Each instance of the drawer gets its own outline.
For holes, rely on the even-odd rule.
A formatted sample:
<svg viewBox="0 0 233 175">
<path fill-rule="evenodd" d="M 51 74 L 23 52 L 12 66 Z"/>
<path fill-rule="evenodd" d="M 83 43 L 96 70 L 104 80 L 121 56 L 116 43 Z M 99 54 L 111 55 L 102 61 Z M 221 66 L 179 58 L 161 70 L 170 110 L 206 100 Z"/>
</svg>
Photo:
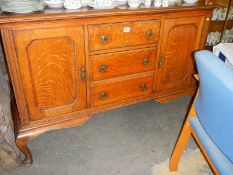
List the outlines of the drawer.
<svg viewBox="0 0 233 175">
<path fill-rule="evenodd" d="M 91 59 L 91 79 L 94 81 L 125 75 L 142 72 L 154 70 L 155 68 L 156 62 L 157 48 L 154 48 L 150 49 L 145 49 L 141 50 L 131 51 L 116 53 L 100 55 L 92 56 Z"/>
<path fill-rule="evenodd" d="M 146 44 L 150 44 L 158 42 L 159 38 L 160 26 L 160 21 L 156 20 L 151 20 L 149 21 L 148 21 L 126 22 L 122 23 L 102 24 L 96 25 L 90 25 L 88 26 L 89 36 L 89 40 L 90 50 L 92 51 L 108 49 L 118 48 L 130 46 Z"/>
<path fill-rule="evenodd" d="M 117 82 L 101 85 L 93 86 L 91 89 L 91 100 L 92 106 L 98 106 L 114 102 L 121 101 L 121 100 L 139 96 L 148 95 L 152 93 L 153 83 L 153 75 L 149 76 L 127 80 L 122 80 L 124 81 Z"/>
</svg>

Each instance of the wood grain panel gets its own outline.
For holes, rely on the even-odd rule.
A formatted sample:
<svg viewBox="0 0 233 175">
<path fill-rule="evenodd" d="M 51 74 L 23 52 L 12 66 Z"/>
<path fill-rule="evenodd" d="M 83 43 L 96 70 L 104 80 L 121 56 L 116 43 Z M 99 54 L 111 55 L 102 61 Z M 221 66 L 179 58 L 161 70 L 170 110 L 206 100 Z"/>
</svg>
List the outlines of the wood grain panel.
<svg viewBox="0 0 233 175">
<path fill-rule="evenodd" d="M 202 29 L 204 18 L 202 17 L 193 17 L 191 18 L 166 19 L 164 23 L 164 28 L 160 53 L 160 56 L 158 64 L 159 68 L 157 74 L 157 90 L 161 90 L 165 91 L 168 89 L 173 89 L 184 86 L 195 87 L 195 82 L 192 77 L 193 72 L 194 74 L 193 56 L 193 52 L 199 48 L 200 42 L 200 38 L 202 33 Z"/>
<path fill-rule="evenodd" d="M 81 81 L 81 77 L 80 72 L 81 66 L 85 65 L 83 27 L 70 27 L 62 28 L 18 31 L 14 32 L 14 38 L 17 48 L 18 62 L 20 75 L 29 113 L 29 117 L 31 121 L 42 119 L 69 112 L 82 109 L 86 106 L 86 87 L 85 82 Z"/>
<path fill-rule="evenodd" d="M 164 70 L 163 81 L 166 82 L 175 82 L 184 80 L 189 74 L 190 65 L 191 61 L 191 53 L 190 51 L 194 50 L 194 45 L 196 37 L 196 28 L 194 25 L 190 24 L 188 25 L 179 25 L 175 26 L 170 30 L 169 35 L 167 42 L 169 43 L 166 48 L 166 52 L 164 56 Z"/>
<path fill-rule="evenodd" d="M 60 107 L 66 105 L 72 104 L 76 98 L 77 94 L 77 70 L 75 66 L 76 64 L 76 56 L 75 43 L 67 37 L 61 37 L 57 38 L 53 38 L 34 40 L 30 44 L 27 49 L 28 59 L 31 77 L 32 84 L 34 88 L 34 93 L 36 105 L 41 111 L 52 108 Z M 63 47 L 59 49 L 56 48 L 60 45 L 63 45 Z"/>
<path fill-rule="evenodd" d="M 150 49 L 145 49 L 129 51 L 122 52 L 118 53 L 114 53 L 101 55 L 96 55 L 91 57 L 91 72 L 92 80 L 94 80 L 92 81 L 105 79 L 119 76 L 128 75 L 135 73 L 144 72 L 148 71 L 155 70 L 156 59 L 157 55 L 157 48 L 154 48 Z M 107 70 L 101 70 L 102 67 L 106 69 Z"/>
<path fill-rule="evenodd" d="M 146 77 L 136 78 L 128 80 L 124 80 L 119 82 L 109 83 L 107 83 L 103 85 L 98 85 L 91 87 L 91 92 L 92 98 L 91 102 L 92 106 L 98 106 L 123 100 L 126 99 L 139 96 L 148 95 L 152 93 L 153 82 L 154 76 L 148 76 Z"/>
<path fill-rule="evenodd" d="M 89 42 L 90 46 L 89 46 L 91 51 L 118 48 L 137 45 L 148 44 L 158 42 L 160 29 L 160 21 L 156 20 L 152 20 L 148 21 L 128 22 L 107 24 L 93 25 L 89 25 L 88 30 L 89 28 L 89 37 L 90 35 Z M 102 36 L 106 36 L 109 38 L 104 41 L 100 41 Z"/>
</svg>

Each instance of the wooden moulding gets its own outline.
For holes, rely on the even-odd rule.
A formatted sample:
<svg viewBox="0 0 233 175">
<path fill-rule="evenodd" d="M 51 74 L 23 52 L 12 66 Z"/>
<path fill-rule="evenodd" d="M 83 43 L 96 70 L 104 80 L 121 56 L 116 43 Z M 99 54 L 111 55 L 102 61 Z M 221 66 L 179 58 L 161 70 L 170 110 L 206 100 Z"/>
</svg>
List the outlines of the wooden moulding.
<svg viewBox="0 0 233 175">
<path fill-rule="evenodd" d="M 143 8 L 131 9 L 127 6 L 121 8 L 123 9 L 102 10 L 95 10 L 91 8 L 87 8 L 86 10 L 79 9 L 71 12 L 66 11 L 65 9 L 60 11 L 59 13 L 51 13 L 48 8 L 46 13 L 46 11 L 42 11 L 41 13 L 36 13 L 21 15 L 17 15 L 6 13 L 1 13 L 0 16 L 1 14 L 0 24 L 15 23 L 20 22 L 37 21 L 35 22 L 42 21 L 60 20 L 63 19 L 78 19 L 95 18 L 105 16 L 105 17 L 120 16 L 135 15 L 144 13 L 150 15 L 150 14 L 163 13 L 181 12 L 185 11 L 194 10 L 211 10 L 217 6 L 210 1 L 205 0 L 201 0 L 194 4 L 169 5 L 169 7 L 165 8 L 158 8 L 151 6 L 151 8 Z"/>
</svg>

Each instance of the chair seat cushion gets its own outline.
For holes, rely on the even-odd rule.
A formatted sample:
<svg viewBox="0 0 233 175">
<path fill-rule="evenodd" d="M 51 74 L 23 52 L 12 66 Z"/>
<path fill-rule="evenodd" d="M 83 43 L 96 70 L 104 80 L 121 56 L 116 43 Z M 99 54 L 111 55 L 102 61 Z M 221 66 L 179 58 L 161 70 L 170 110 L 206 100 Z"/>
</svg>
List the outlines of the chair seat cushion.
<svg viewBox="0 0 233 175">
<path fill-rule="evenodd" d="M 222 153 L 206 133 L 197 117 L 191 117 L 190 119 L 190 123 L 194 131 L 205 149 L 209 157 L 212 161 L 218 171 L 221 175 L 232 175 L 233 173 L 233 165 L 229 159 Z M 232 150 L 233 152 L 233 149 Z"/>
</svg>

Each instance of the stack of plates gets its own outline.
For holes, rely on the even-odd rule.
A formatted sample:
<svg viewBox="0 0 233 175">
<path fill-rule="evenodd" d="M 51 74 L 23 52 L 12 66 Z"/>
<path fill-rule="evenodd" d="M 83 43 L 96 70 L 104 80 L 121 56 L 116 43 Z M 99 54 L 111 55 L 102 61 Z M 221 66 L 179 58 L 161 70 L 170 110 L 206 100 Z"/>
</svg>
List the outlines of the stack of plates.
<svg viewBox="0 0 233 175">
<path fill-rule="evenodd" d="M 29 13 L 42 10 L 44 9 L 44 5 L 42 3 L 28 0 L 23 0 L 19 1 L 13 0 L 14 1 L 10 0 L 12 1 L 4 1 L 1 5 L 1 10 L 6 12 L 21 13 Z"/>
</svg>

